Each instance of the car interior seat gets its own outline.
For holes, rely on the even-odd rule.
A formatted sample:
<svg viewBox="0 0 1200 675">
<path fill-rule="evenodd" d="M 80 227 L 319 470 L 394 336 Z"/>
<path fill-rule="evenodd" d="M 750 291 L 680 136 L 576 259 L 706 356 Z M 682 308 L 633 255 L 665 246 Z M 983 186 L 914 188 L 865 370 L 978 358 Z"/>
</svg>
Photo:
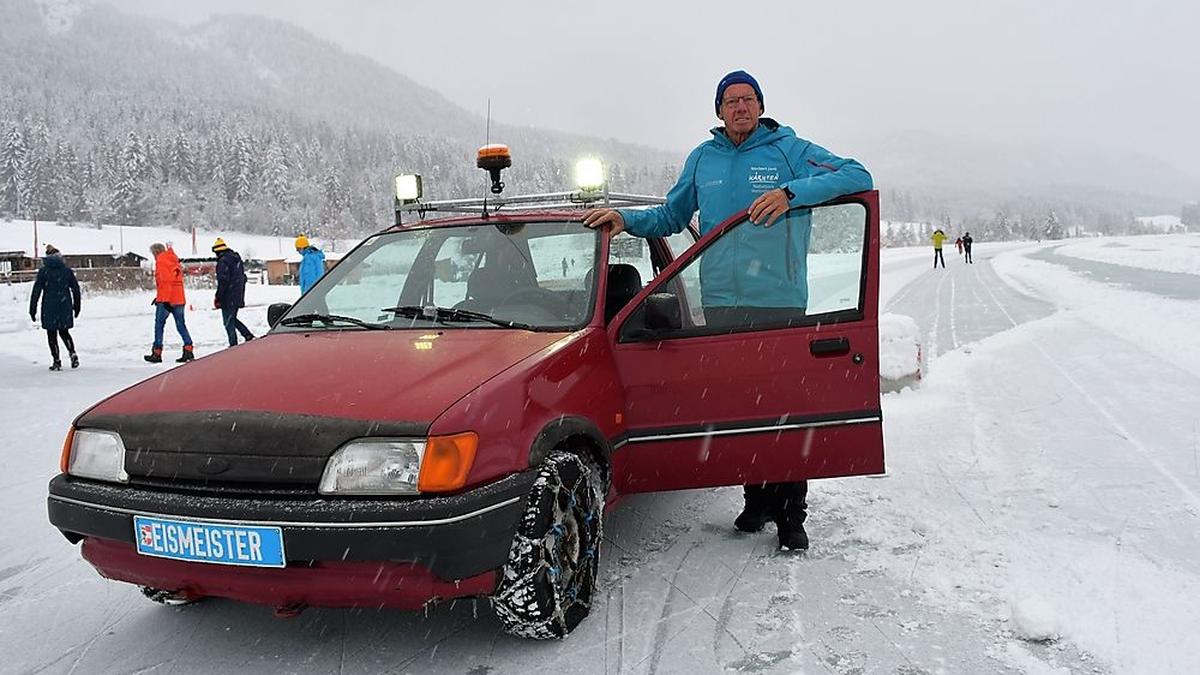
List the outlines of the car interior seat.
<svg viewBox="0 0 1200 675">
<path fill-rule="evenodd" d="M 610 265 L 607 274 L 607 286 L 605 304 L 605 314 L 606 322 L 612 319 L 642 288 L 642 282 L 640 274 L 636 267 L 629 264 L 620 263 Z"/>
<path fill-rule="evenodd" d="M 536 278 L 527 262 L 520 258 L 498 259 L 486 261 L 487 264 L 476 268 L 467 278 L 467 300 L 464 304 L 473 309 L 479 309 L 495 307 L 508 297 L 520 289 L 537 286 Z"/>
</svg>

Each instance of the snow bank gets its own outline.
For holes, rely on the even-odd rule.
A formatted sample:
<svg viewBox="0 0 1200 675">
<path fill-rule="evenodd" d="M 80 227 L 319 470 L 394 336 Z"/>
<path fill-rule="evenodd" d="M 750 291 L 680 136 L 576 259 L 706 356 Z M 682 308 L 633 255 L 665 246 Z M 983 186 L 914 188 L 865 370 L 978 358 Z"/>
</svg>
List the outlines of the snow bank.
<svg viewBox="0 0 1200 675">
<path fill-rule="evenodd" d="M 919 340 L 919 329 L 915 320 L 908 316 L 888 313 L 879 316 L 880 377 L 887 382 L 885 389 L 891 391 L 912 384 L 921 377 L 921 346 Z"/>
</svg>

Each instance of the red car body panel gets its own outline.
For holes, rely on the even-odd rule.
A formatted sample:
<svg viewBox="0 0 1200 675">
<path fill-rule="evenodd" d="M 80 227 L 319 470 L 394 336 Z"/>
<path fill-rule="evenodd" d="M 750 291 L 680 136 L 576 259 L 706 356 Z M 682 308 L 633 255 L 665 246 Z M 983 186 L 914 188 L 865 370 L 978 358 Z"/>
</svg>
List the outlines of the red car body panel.
<svg viewBox="0 0 1200 675">
<path fill-rule="evenodd" d="M 471 485 L 530 466 L 530 450 L 539 434 L 549 425 L 562 418 L 575 417 L 592 421 L 605 439 L 615 438 L 624 430 L 618 419 L 623 407 L 621 385 L 612 366 L 606 334 L 595 326 L 572 335 L 558 335 L 560 340 L 488 381 L 459 401 L 433 423 L 431 434 L 450 433 L 469 429 L 480 435 L 480 445 L 467 483 Z"/>
<path fill-rule="evenodd" d="M 455 402 L 500 371 L 561 338 L 561 334 L 486 329 L 480 330 L 314 331 L 273 334 L 177 368 L 135 386 L 99 404 L 92 413 L 116 414 L 237 409 L 345 417 L 355 419 L 432 421 Z M 429 347 L 420 350 L 414 344 L 419 342 Z"/>
</svg>

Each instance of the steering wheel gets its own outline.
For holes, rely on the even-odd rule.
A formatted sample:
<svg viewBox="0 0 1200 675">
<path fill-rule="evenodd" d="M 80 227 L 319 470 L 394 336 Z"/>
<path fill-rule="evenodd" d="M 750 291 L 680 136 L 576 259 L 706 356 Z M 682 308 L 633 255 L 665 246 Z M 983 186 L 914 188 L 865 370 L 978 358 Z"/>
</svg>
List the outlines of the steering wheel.
<svg viewBox="0 0 1200 675">
<path fill-rule="evenodd" d="M 517 306 L 526 306 L 535 308 L 555 318 L 560 318 L 566 308 L 562 300 L 553 292 L 537 286 L 523 286 L 514 291 L 495 304 L 496 307 Z"/>
</svg>

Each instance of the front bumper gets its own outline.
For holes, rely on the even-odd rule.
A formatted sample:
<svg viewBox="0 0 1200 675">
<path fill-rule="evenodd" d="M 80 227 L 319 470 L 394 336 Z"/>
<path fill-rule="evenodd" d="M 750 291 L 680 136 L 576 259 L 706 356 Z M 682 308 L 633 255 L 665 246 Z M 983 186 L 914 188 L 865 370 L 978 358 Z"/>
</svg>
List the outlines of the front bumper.
<svg viewBox="0 0 1200 675">
<path fill-rule="evenodd" d="M 525 471 L 457 495 L 414 499 L 346 498 L 248 498 L 244 496 L 219 496 L 100 482 L 61 475 L 50 481 L 48 501 L 49 521 L 74 543 L 86 537 L 134 545 L 133 515 L 281 527 L 286 545 L 288 568 L 310 565 L 314 562 L 393 562 L 427 570 L 434 578 L 451 582 L 475 577 L 503 566 L 536 472 Z M 249 568 L 226 568 L 225 573 L 250 574 Z M 188 566 L 217 567 L 203 563 L 180 563 Z"/>
</svg>

